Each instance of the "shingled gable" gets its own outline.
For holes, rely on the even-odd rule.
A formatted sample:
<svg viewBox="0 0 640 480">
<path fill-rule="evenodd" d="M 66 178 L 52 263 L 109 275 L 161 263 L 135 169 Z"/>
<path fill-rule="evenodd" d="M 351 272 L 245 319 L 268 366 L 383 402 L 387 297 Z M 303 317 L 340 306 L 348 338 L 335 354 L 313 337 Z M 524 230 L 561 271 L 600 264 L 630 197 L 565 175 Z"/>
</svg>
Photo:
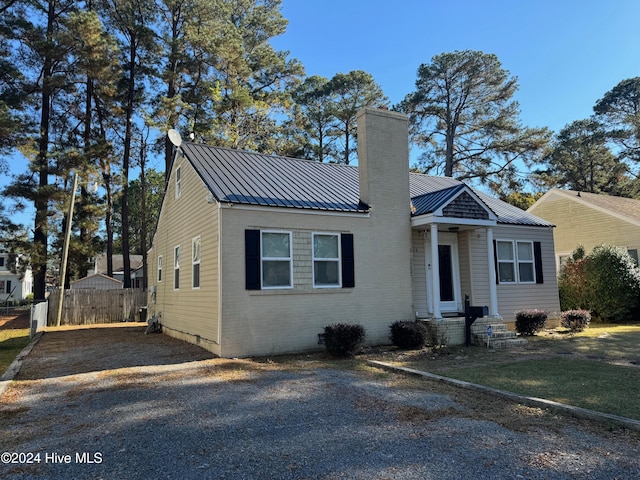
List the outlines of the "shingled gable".
<svg viewBox="0 0 640 480">
<path fill-rule="evenodd" d="M 180 148 L 199 176 L 218 202 L 258 206 L 343 212 L 366 213 L 370 210 L 359 198 L 359 180 L 358 167 L 332 164 L 272 155 L 259 154 L 199 144 L 184 142 Z M 502 201 L 480 192 L 453 178 L 410 173 L 411 213 L 413 217 L 432 213 L 450 207 L 445 214 L 452 218 L 475 219 L 507 224 L 542 226 L 553 225 Z"/>
<path fill-rule="evenodd" d="M 412 215 L 415 217 L 422 215 L 432 214 L 433 216 L 463 219 L 490 220 L 495 221 L 497 218 L 495 214 L 469 187 L 460 182 L 458 185 L 412 198 Z"/>
</svg>

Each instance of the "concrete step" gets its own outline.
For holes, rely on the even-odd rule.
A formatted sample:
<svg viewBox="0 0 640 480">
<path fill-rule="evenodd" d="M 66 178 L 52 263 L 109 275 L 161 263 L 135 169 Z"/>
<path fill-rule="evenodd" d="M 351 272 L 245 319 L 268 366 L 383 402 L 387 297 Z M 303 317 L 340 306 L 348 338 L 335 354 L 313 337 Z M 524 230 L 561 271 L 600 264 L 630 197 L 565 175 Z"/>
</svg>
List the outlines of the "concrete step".
<svg viewBox="0 0 640 480">
<path fill-rule="evenodd" d="M 476 345 L 487 346 L 487 339 L 489 338 L 489 347 L 497 349 L 519 347 L 526 344 L 526 340 L 518 337 L 514 331 L 510 331 L 507 326 L 503 323 L 488 320 L 480 322 L 476 321 L 471 327 L 473 341 Z M 491 326 L 491 337 L 488 336 L 488 326 Z"/>
</svg>

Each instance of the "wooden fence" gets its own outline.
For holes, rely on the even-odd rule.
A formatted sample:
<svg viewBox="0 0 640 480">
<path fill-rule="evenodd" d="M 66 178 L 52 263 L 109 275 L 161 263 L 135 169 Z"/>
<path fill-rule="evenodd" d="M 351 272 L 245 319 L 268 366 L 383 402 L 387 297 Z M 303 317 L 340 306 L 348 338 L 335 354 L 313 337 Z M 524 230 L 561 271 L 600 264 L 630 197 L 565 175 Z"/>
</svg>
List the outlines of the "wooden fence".
<svg viewBox="0 0 640 480">
<path fill-rule="evenodd" d="M 88 290 L 82 289 L 65 290 L 61 321 L 60 325 L 85 325 L 129 321 L 139 321 L 139 308 L 146 305 L 146 292 L 141 289 Z M 48 300 L 49 304 L 47 326 L 55 326 L 57 321 L 58 304 L 61 290 L 55 290 L 50 293 Z"/>
</svg>

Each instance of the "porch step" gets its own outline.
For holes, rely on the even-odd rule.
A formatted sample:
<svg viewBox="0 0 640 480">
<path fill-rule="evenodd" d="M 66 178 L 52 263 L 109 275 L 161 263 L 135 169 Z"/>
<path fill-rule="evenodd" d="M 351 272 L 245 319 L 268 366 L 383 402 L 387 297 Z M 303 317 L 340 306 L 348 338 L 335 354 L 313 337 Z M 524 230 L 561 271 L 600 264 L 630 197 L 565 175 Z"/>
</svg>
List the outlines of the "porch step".
<svg viewBox="0 0 640 480">
<path fill-rule="evenodd" d="M 506 324 L 502 323 L 496 323 L 492 321 L 477 321 L 471 326 L 472 340 L 476 345 L 487 346 L 487 339 L 489 339 L 488 346 L 497 349 L 501 349 L 519 347 L 528 343 L 525 339 L 517 337 L 515 332 L 508 330 Z M 491 337 L 488 337 L 488 327 L 491 326 Z"/>
</svg>

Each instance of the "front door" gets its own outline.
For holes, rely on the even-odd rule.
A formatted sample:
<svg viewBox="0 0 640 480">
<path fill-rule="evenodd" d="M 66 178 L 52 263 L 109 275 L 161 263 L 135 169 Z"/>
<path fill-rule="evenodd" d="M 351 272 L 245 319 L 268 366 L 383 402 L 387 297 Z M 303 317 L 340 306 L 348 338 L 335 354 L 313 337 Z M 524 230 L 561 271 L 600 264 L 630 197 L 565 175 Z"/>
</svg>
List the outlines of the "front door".
<svg viewBox="0 0 640 480">
<path fill-rule="evenodd" d="M 461 311 L 458 251 L 457 233 L 438 232 L 438 246 L 439 282 L 440 308 L 443 313 Z M 425 250 L 428 264 L 427 269 L 428 304 L 431 312 L 433 312 L 433 305 L 432 296 L 433 288 L 431 250 L 430 239 L 425 242 Z"/>
</svg>

